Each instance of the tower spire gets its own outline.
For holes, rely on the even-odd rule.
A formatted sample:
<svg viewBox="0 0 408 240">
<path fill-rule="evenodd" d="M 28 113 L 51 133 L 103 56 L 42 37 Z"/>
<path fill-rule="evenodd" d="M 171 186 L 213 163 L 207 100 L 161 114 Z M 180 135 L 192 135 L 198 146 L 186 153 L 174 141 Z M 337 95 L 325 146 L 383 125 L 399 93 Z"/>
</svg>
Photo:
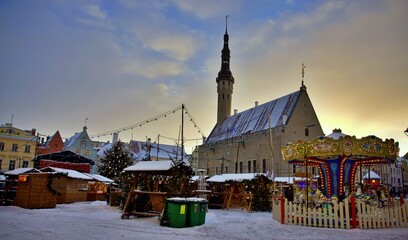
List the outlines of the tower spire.
<svg viewBox="0 0 408 240">
<path fill-rule="evenodd" d="M 225 17 L 226 24 L 225 28 L 224 41 L 223 48 L 221 52 L 221 68 L 216 79 L 217 85 L 218 100 L 217 119 L 217 124 L 221 124 L 225 119 L 231 115 L 231 106 L 233 89 L 234 79 L 230 70 L 230 57 L 229 40 L 229 36 L 227 30 L 227 26 L 229 15 Z"/>
</svg>

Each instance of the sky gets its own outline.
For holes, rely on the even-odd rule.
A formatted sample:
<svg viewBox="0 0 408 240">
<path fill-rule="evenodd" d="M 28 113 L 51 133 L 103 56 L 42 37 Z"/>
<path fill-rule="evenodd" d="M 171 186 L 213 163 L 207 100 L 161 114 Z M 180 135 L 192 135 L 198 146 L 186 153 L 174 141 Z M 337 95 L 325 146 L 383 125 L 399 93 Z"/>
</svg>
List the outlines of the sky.
<svg viewBox="0 0 408 240">
<path fill-rule="evenodd" d="M 14 127 L 25 129 L 36 128 L 41 135 L 53 135 L 58 129 L 63 137 L 69 138 L 86 125 L 93 140 L 112 140 L 111 131 L 120 130 L 119 137 L 122 141 L 150 139 L 168 144 L 179 142 L 183 117 L 183 130 L 187 153 L 201 143 L 202 136 L 208 136 L 216 123 L 216 78 L 221 65 L 221 52 L 225 30 L 225 16 L 229 15 L 228 22 L 229 45 L 231 52 L 231 70 L 235 79 L 231 108 L 243 111 L 253 107 L 255 102 L 264 103 L 299 90 L 302 79 L 301 73 L 302 63 L 306 66 L 304 82 L 325 134 L 330 134 L 334 128 L 341 128 L 344 133 L 358 137 L 374 135 L 383 139 L 392 138 L 400 143 L 400 156 L 408 152 L 408 136 L 403 133 L 408 127 L 408 103 L 406 99 L 408 88 L 408 1 L 396 0 L 325 1 L 277 0 L 206 0 L 131 1 L 56 0 L 20 1 L 2 0 L 0 4 L 0 73 L 1 89 L 0 100 L 1 124 L 12 122 Z M 178 109 L 184 103 L 189 114 L 183 114 Z"/>
<path fill-rule="evenodd" d="M 120 219 L 121 214 L 117 207 L 108 206 L 102 201 L 94 201 L 92 202 L 78 202 L 67 204 L 57 204 L 56 208 L 50 209 L 26 209 L 15 206 L 0 206 L 0 228 L 3 240 L 28 239 L 34 240 L 53 239 L 63 240 L 90 239 L 114 239 L 118 240 L 139 239 L 160 240 L 165 239 L 188 240 L 205 240 L 222 239 L 226 240 L 261 239 L 292 239 L 296 240 L 303 239 L 323 240 L 332 239 L 340 240 L 347 239 L 370 240 L 374 239 L 389 240 L 399 240 L 406 239 L 408 228 L 356 229 L 340 229 L 311 227 L 282 224 L 272 218 L 272 212 L 257 212 L 249 213 L 245 210 L 237 209 L 224 210 L 218 209 L 208 209 L 204 224 L 192 227 L 174 228 L 160 225 L 157 217 L 145 217 L 137 218 L 133 217 L 124 220 Z"/>
</svg>

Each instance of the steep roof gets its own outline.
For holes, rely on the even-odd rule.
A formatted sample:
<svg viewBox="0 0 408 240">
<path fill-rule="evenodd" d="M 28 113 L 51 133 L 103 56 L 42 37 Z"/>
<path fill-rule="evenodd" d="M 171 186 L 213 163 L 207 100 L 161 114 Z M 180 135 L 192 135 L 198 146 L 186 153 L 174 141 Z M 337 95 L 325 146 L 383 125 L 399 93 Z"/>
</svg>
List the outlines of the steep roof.
<svg viewBox="0 0 408 240">
<path fill-rule="evenodd" d="M 67 148 L 71 147 L 76 140 L 80 137 L 83 132 L 78 132 L 80 133 L 75 133 L 75 135 L 74 135 L 70 138 L 69 139 L 66 143 L 65 146 Z"/>
<path fill-rule="evenodd" d="M 206 143 L 218 142 L 223 140 L 240 136 L 245 133 L 252 133 L 280 126 L 286 125 L 288 119 L 289 119 L 298 100 L 302 90 L 300 90 L 279 98 L 228 117 L 222 124 L 216 125 L 210 135 L 207 139 Z"/>
</svg>

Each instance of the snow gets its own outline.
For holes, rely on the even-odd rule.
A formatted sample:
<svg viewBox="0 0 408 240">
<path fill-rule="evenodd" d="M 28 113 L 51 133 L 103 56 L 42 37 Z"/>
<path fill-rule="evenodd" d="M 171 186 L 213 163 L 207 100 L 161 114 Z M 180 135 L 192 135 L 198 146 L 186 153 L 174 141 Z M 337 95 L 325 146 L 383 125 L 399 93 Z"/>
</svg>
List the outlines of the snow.
<svg viewBox="0 0 408 240">
<path fill-rule="evenodd" d="M 18 175 L 29 172 L 40 172 L 40 171 L 34 168 L 16 168 L 18 169 L 11 170 L 4 173 L 6 175 Z"/>
<path fill-rule="evenodd" d="M 93 180 L 93 178 L 83 174 L 77 171 L 73 170 L 59 168 L 53 167 L 47 167 L 39 170 L 43 172 L 48 172 L 47 169 L 50 169 L 54 172 L 61 173 L 63 173 L 67 174 L 68 177 L 78 179 Z"/>
<path fill-rule="evenodd" d="M 208 182 L 218 182 L 235 181 L 250 180 L 254 178 L 257 175 L 266 175 L 262 173 L 244 173 L 242 174 L 227 174 L 215 175 L 206 180 Z"/>
<path fill-rule="evenodd" d="M 199 226 L 182 228 L 172 228 L 159 225 L 158 217 L 121 219 L 118 208 L 107 206 L 105 202 L 96 201 L 94 202 L 80 202 L 69 204 L 59 204 L 53 209 L 39 209 L 31 210 L 13 206 L 0 206 L 0 233 L 1 239 L 8 240 L 23 239 L 38 240 L 49 239 L 58 240 L 95 239 L 99 240 L 112 239 L 119 240 L 140 239 L 159 240 L 157 239 L 198 240 L 223 239 L 227 240 L 250 239 L 311 239 L 315 240 L 346 239 L 372 240 L 377 239 L 385 240 L 390 239 L 407 239 L 408 233 L 408 228 L 372 229 L 335 229 L 319 228 L 289 225 L 283 225 L 272 219 L 272 214 L 268 212 L 256 212 L 250 213 L 240 210 L 219 210 L 211 209 L 207 212 L 205 224 Z"/>
<path fill-rule="evenodd" d="M 173 162 L 170 160 L 164 160 L 162 161 L 140 161 L 135 164 L 124 169 L 124 171 L 167 171 L 173 167 Z"/>
<path fill-rule="evenodd" d="M 381 179 L 380 176 L 373 171 L 371 171 L 362 177 L 364 178 L 362 179 Z"/>
<path fill-rule="evenodd" d="M 106 183 L 111 183 L 115 182 L 113 180 L 98 174 L 84 173 L 83 174 L 92 178 L 98 181 Z"/>
</svg>

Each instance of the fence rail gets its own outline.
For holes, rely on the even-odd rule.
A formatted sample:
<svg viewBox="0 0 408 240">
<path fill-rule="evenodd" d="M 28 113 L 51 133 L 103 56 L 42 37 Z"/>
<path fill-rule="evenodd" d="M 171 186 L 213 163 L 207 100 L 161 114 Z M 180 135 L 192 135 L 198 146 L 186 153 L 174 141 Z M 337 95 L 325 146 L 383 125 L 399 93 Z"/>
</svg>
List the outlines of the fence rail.
<svg viewBox="0 0 408 240">
<path fill-rule="evenodd" d="M 341 228 L 346 229 L 357 228 L 364 229 L 387 228 L 391 228 L 408 227 L 408 204 L 398 202 L 385 207 L 380 208 L 375 206 L 371 206 L 363 201 L 356 199 L 353 197 L 337 204 L 326 204 L 320 208 L 312 208 L 290 202 L 286 199 L 282 197 L 280 198 L 272 199 L 272 212 L 273 218 L 283 224 L 330 228 Z"/>
</svg>

